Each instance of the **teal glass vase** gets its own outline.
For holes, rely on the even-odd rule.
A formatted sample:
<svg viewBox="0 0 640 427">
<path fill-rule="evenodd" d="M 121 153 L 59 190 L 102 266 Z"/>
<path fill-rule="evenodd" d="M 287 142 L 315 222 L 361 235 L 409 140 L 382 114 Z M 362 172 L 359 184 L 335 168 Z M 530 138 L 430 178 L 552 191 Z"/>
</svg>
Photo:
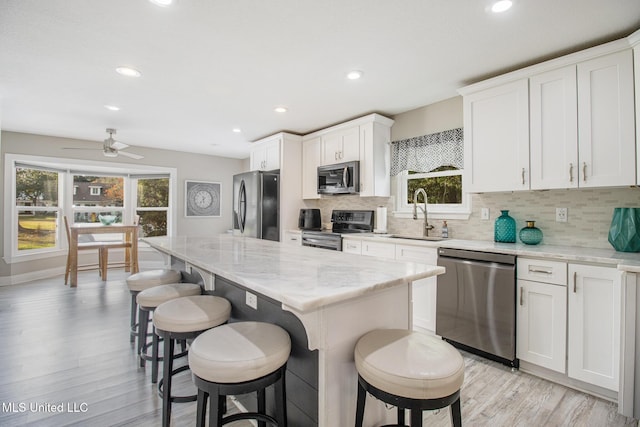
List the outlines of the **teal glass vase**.
<svg viewBox="0 0 640 427">
<path fill-rule="evenodd" d="M 519 233 L 520 240 L 524 243 L 530 245 L 535 245 L 540 243 L 542 239 L 543 235 L 542 231 L 539 228 L 535 227 L 535 221 L 527 221 L 527 226 L 521 229 Z"/>
<path fill-rule="evenodd" d="M 508 214 L 509 210 L 501 210 L 501 216 L 496 219 L 494 226 L 494 238 L 495 242 L 512 243 L 516 243 L 516 223 L 514 219 Z"/>
<path fill-rule="evenodd" d="M 613 246 L 616 251 L 627 252 L 640 252 L 640 208 L 614 208 L 614 212 L 608 236 L 609 243 Z"/>
</svg>

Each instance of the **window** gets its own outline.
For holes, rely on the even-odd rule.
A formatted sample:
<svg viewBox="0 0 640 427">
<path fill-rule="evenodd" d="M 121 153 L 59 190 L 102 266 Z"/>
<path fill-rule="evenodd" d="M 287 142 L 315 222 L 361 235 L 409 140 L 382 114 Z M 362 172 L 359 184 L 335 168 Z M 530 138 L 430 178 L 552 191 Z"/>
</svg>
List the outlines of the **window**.
<svg viewBox="0 0 640 427">
<path fill-rule="evenodd" d="M 15 210 L 17 218 L 16 230 L 17 236 L 17 251 L 22 253 L 43 250 L 56 249 L 58 244 L 57 225 L 60 212 L 59 203 L 59 173 L 50 171 L 21 167 L 15 167 Z"/>
<path fill-rule="evenodd" d="M 139 218 L 140 232 L 140 236 L 162 236 L 167 235 L 167 222 L 169 206 L 169 178 L 138 178 L 137 183 L 136 213 Z"/>
<path fill-rule="evenodd" d="M 124 211 L 124 198 L 125 176 L 105 176 L 87 175 L 75 173 L 73 177 L 74 188 L 78 188 L 74 194 L 72 203 L 74 223 L 92 223 L 99 222 L 99 214 L 116 216 L 116 223 L 123 223 Z"/>
<path fill-rule="evenodd" d="M 400 217 L 410 217 L 413 209 L 413 201 L 415 192 L 421 188 L 427 193 L 428 213 L 435 218 L 450 219 L 467 219 L 470 213 L 470 196 L 465 193 L 462 186 L 463 162 L 463 149 L 462 128 L 394 142 L 392 146 L 392 165 L 391 172 L 395 182 L 396 208 L 393 215 Z M 423 196 L 419 194 L 417 202 L 424 203 Z"/>
<path fill-rule="evenodd" d="M 4 260 L 9 263 L 62 255 L 68 246 L 61 217 L 66 216 L 71 223 L 84 223 L 99 222 L 99 215 L 108 213 L 117 216 L 117 222 L 129 224 L 140 218 L 141 236 L 160 236 L 170 234 L 177 222 L 175 202 L 177 170 L 171 168 L 148 166 L 136 166 L 84 160 L 80 164 L 77 160 L 24 155 L 5 154 L 4 193 L 7 197 L 4 204 Z"/>
</svg>

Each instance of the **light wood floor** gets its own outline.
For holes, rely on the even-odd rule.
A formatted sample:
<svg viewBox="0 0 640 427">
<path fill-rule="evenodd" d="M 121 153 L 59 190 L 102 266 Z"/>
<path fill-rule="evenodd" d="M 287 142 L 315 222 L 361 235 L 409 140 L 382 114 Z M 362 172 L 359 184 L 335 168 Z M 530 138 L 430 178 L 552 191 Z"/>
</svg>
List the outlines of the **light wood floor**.
<svg viewBox="0 0 640 427">
<path fill-rule="evenodd" d="M 63 286 L 63 277 L 12 286 L 0 287 L 0 342 L 0 426 L 61 426 L 65 425 L 92 426 L 157 426 L 161 424 L 161 403 L 155 387 L 150 381 L 150 369 L 138 368 L 133 348 L 128 339 L 129 294 L 124 280 L 125 274 L 116 270 L 109 272 L 110 279 L 106 284 L 98 281 L 95 272 L 80 273 L 78 289 Z M 472 355 L 465 354 L 466 367 L 465 380 L 462 390 L 462 417 L 464 426 L 637 426 L 637 422 L 618 415 L 616 405 L 520 372 L 512 373 L 508 368 Z M 172 426 L 191 426 L 195 424 L 195 403 L 173 404 Z M 449 410 L 442 410 L 434 413 L 425 413 L 425 425 L 449 426 Z M 181 391 L 188 393 L 191 386 L 187 373 L 181 380 Z M 248 422 L 231 424 L 235 427 L 251 426 Z M 63 412 L 57 412 L 61 404 Z"/>
</svg>

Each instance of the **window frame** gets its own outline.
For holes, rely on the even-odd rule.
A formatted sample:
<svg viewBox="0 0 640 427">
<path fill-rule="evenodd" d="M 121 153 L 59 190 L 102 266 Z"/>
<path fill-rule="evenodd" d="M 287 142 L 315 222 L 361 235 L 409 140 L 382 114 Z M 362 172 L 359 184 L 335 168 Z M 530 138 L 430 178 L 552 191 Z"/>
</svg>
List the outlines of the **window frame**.
<svg viewBox="0 0 640 427">
<path fill-rule="evenodd" d="M 4 164 L 4 247 L 3 259 L 8 264 L 35 260 L 58 256 L 66 255 L 68 245 L 61 216 L 65 215 L 73 221 L 73 196 L 74 190 L 73 175 L 79 173 L 101 175 L 100 174 L 125 176 L 125 195 L 123 213 L 123 223 L 133 223 L 135 216 L 137 190 L 137 179 L 133 177 L 165 175 L 169 177 L 169 206 L 167 212 L 167 235 L 172 235 L 177 228 L 178 215 L 177 204 L 177 169 L 150 165 L 137 165 L 87 160 L 15 154 L 6 153 Z M 59 173 L 58 186 L 58 207 L 47 207 L 48 212 L 58 209 L 58 218 L 55 248 L 51 248 L 19 251 L 17 230 L 18 210 L 16 203 L 16 165 L 51 170 Z M 104 210 L 103 206 L 96 208 Z M 136 182 L 134 187 L 131 182 Z M 31 211 L 35 207 L 29 207 Z"/>
<path fill-rule="evenodd" d="M 407 202 L 408 198 L 407 189 L 409 179 L 417 179 L 457 175 L 463 176 L 464 172 L 462 169 L 455 170 L 409 174 L 408 170 L 403 170 L 391 180 L 396 182 L 392 186 L 395 190 L 395 208 L 393 212 L 394 217 L 401 218 L 413 218 L 413 205 Z M 462 188 L 462 203 L 458 204 L 434 204 L 428 203 L 428 215 L 430 219 L 436 219 L 449 220 L 453 219 L 468 220 L 471 213 L 471 195 Z M 421 210 L 418 210 L 418 217 L 423 218 L 424 216 Z"/>
</svg>

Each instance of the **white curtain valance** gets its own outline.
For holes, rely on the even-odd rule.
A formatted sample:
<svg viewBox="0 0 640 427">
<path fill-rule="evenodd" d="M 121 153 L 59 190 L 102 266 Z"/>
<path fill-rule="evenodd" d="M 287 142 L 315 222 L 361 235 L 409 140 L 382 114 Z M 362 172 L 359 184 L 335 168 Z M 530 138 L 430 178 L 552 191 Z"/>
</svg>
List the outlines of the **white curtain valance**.
<svg viewBox="0 0 640 427">
<path fill-rule="evenodd" d="M 463 166 L 463 154 L 464 148 L 462 127 L 437 133 L 392 142 L 391 149 L 391 176 L 394 176 L 404 170 L 408 170 L 416 172 L 430 172 L 437 168 L 444 166 L 452 166 L 462 170 Z"/>
</svg>

